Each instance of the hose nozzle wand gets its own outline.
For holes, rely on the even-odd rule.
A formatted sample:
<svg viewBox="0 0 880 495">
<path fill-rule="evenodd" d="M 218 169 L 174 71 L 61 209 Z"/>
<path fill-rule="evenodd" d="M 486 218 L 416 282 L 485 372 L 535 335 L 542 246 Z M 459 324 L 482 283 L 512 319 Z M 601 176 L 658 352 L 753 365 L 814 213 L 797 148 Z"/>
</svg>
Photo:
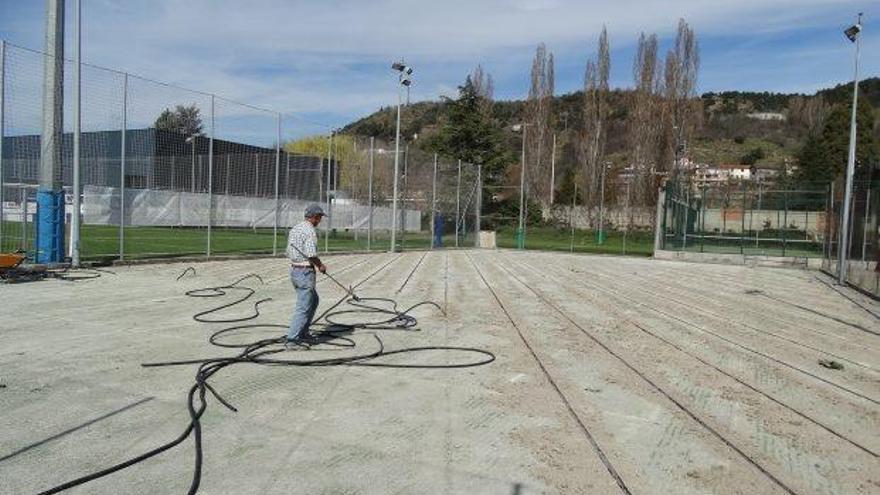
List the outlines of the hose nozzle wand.
<svg viewBox="0 0 880 495">
<path fill-rule="evenodd" d="M 323 273 L 341 288 L 345 291 L 356 301 L 360 301 L 360 299 L 354 292 L 352 287 L 346 287 L 337 280 L 329 273 L 325 271 Z M 290 243 L 290 247 L 292 247 L 302 256 L 306 259 L 311 259 L 296 246 Z"/>
<path fill-rule="evenodd" d="M 352 287 L 346 287 L 337 280 L 329 273 L 325 271 L 324 274 L 329 278 L 341 288 L 347 292 L 355 301 L 360 301 L 360 299 L 354 292 Z"/>
</svg>

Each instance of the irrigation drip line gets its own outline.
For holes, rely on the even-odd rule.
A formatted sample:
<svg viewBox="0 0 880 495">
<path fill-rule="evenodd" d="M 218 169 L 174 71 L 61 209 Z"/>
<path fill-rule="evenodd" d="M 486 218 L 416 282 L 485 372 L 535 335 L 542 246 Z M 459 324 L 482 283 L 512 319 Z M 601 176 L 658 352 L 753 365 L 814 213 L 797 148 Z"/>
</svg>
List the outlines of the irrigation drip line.
<svg viewBox="0 0 880 495">
<path fill-rule="evenodd" d="M 207 398 L 208 394 L 232 412 L 238 412 L 237 408 L 222 396 L 209 382 L 216 373 L 237 363 L 245 363 L 275 366 L 316 367 L 327 366 L 353 366 L 410 369 L 449 369 L 474 367 L 489 364 L 495 360 L 495 355 L 487 350 L 470 347 L 442 346 L 427 346 L 387 349 L 376 331 L 396 329 L 411 331 L 417 330 L 418 320 L 410 313 L 418 307 L 433 306 L 445 314 L 440 306 L 432 301 L 423 301 L 400 310 L 395 299 L 379 297 L 356 297 L 350 287 L 349 292 L 318 316 L 312 326 L 321 329 L 314 332 L 314 337 L 297 351 L 284 348 L 285 336 L 237 342 L 232 338 L 236 331 L 245 331 L 258 328 L 288 328 L 285 324 L 255 324 L 237 325 L 212 332 L 208 339 L 211 344 L 224 349 L 239 349 L 236 355 L 185 360 L 143 363 L 145 368 L 187 365 L 198 365 L 194 381 L 187 391 L 187 404 L 190 420 L 183 432 L 174 439 L 153 449 L 109 467 L 42 491 L 39 495 L 55 494 L 120 471 L 170 450 L 192 436 L 194 443 L 194 467 L 188 494 L 197 494 L 201 481 L 204 456 L 201 419 L 208 406 Z M 244 317 L 207 319 L 203 317 L 235 306 L 248 301 L 257 290 L 241 283 L 252 278 L 263 284 L 262 278 L 254 274 L 248 274 L 229 284 L 190 290 L 185 293 L 188 297 L 203 298 L 223 297 L 237 291 L 245 293 L 236 300 L 193 315 L 195 321 L 210 323 L 237 323 L 255 319 L 260 316 L 259 305 L 272 298 L 265 298 L 254 302 L 252 314 Z M 444 351 L 478 355 L 474 360 L 449 364 L 374 362 L 380 358 L 397 355 L 423 353 L 433 351 Z M 375 345 L 375 349 L 352 355 L 311 359 L 281 357 L 285 355 L 307 356 L 304 351 L 315 352 L 321 346 L 352 349 L 357 347 L 355 340 L 346 336 L 356 331 L 367 331 Z M 370 319 L 359 321 L 354 320 L 359 315 L 369 315 Z M 177 279 L 188 273 L 188 268 Z M 351 307 L 339 309 L 343 304 Z M 363 284 L 369 277 L 355 286 Z"/>
</svg>

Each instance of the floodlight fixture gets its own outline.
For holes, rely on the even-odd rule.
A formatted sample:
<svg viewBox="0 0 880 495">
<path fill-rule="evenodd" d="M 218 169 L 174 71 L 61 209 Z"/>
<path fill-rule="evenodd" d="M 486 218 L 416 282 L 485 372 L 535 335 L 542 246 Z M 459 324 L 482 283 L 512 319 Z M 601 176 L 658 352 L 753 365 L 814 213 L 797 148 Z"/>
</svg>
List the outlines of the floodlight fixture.
<svg viewBox="0 0 880 495">
<path fill-rule="evenodd" d="M 858 38 L 859 35 L 862 30 L 861 21 L 862 13 L 859 13 L 857 23 L 851 26 L 844 31 L 845 36 L 852 42 L 855 42 Z"/>
</svg>

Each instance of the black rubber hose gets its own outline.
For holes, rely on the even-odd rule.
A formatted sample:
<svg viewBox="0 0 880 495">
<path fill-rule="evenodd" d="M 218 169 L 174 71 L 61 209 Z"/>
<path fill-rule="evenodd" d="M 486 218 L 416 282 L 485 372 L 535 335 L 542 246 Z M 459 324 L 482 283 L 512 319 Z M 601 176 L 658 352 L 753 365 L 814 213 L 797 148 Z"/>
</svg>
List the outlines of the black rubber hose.
<svg viewBox="0 0 880 495">
<path fill-rule="evenodd" d="M 239 411 L 209 384 L 209 379 L 220 370 L 237 363 L 247 363 L 274 366 L 357 366 L 408 369 L 451 369 L 481 366 L 493 362 L 496 358 L 493 353 L 479 348 L 447 346 L 427 346 L 386 350 L 383 342 L 376 333 L 371 333 L 377 345 L 377 350 L 354 355 L 313 359 L 280 359 L 277 355 L 288 352 L 282 345 L 285 340 L 284 336 L 234 344 L 221 342 L 223 337 L 237 330 L 253 328 L 288 328 L 285 324 L 250 324 L 229 327 L 213 332 L 208 341 L 217 347 L 241 349 L 239 353 L 233 356 L 171 361 L 141 364 L 145 367 L 198 365 L 194 383 L 187 394 L 187 404 L 190 420 L 183 432 L 173 440 L 137 456 L 110 467 L 67 482 L 39 493 L 43 495 L 54 494 L 125 469 L 173 448 L 193 435 L 195 452 L 193 473 L 188 495 L 197 493 L 201 481 L 203 457 L 201 418 L 207 408 L 206 393 L 210 394 L 225 407 L 234 412 Z M 325 345 L 350 348 L 356 347 L 355 341 L 340 334 L 361 330 L 416 329 L 418 321 L 410 312 L 418 307 L 430 305 L 442 310 L 439 305 L 431 301 L 424 301 L 399 311 L 397 301 L 387 298 L 355 298 L 349 293 L 324 311 L 313 325 L 324 329 L 315 333 L 316 337 L 312 345 L 303 345 L 304 350 L 313 351 L 312 346 Z M 242 277 L 230 284 L 187 291 L 186 296 L 207 298 L 224 296 L 235 290 L 246 291 L 246 295 L 236 300 L 196 314 L 192 317 L 197 321 L 211 323 L 243 322 L 259 317 L 259 305 L 270 298 L 255 301 L 253 314 L 243 317 L 224 319 L 205 319 L 204 316 L 226 309 L 246 301 L 257 292 L 254 288 L 237 285 L 247 279 L 254 278 L 263 282 L 259 276 L 252 274 Z M 373 362 L 381 357 L 428 351 L 450 351 L 480 355 L 481 359 L 455 364 L 401 364 Z M 372 321 L 338 322 L 333 317 L 355 314 L 383 315 L 382 319 Z M 353 309 L 336 310 L 343 304 L 351 305 Z M 390 308 L 379 307 L 377 303 L 388 304 Z"/>
</svg>

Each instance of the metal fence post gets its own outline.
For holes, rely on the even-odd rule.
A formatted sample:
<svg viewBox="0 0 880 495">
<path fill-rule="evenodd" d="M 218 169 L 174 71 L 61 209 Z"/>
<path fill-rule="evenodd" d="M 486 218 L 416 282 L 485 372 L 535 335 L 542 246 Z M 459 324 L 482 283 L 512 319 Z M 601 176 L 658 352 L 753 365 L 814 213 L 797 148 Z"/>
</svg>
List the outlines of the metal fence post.
<svg viewBox="0 0 880 495">
<path fill-rule="evenodd" d="M 211 257 L 211 231 L 213 211 L 213 156 L 215 125 L 215 97 L 211 94 L 210 115 L 210 130 L 208 156 L 208 210 L 207 235 L 206 256 Z"/>
<path fill-rule="evenodd" d="M 866 185 L 865 204 L 865 212 L 862 232 L 862 255 L 861 260 L 866 262 L 866 251 L 868 232 L 868 228 L 870 204 L 871 184 L 871 177 L 873 170 L 873 166 L 869 166 L 869 179 Z"/>
<path fill-rule="evenodd" d="M 368 226 L 367 249 L 369 252 L 372 246 L 373 220 L 373 184 L 374 162 L 374 137 L 370 137 L 369 166 L 368 191 Z"/>
<path fill-rule="evenodd" d="M 436 248 L 435 244 L 436 226 L 436 198 L 437 178 L 438 154 L 434 152 L 433 163 L 432 188 L 431 202 L 430 235 L 430 249 Z"/>
<path fill-rule="evenodd" d="M 4 200 L 4 178 L 3 155 L 3 142 L 5 134 L 5 76 L 6 42 L 0 39 L 0 252 L 3 252 L 3 233 L 4 211 L 3 206 Z"/>
<path fill-rule="evenodd" d="M 74 71 L 73 90 L 74 94 L 73 125 L 73 148 L 72 193 L 73 197 L 72 204 L 72 218 L 70 236 L 70 253 L 72 265 L 77 268 L 80 264 L 80 243 L 81 235 L 80 231 L 81 225 L 80 213 L 81 209 L 81 163 L 80 159 L 81 129 L 81 0 L 74 0 L 74 13 L 75 19 L 74 24 L 76 31 L 74 38 Z"/>
<path fill-rule="evenodd" d="M 482 165 L 477 165 L 477 188 L 476 206 L 475 229 L 475 247 L 480 247 L 481 216 L 482 204 Z"/>
<path fill-rule="evenodd" d="M 281 138 L 281 116 L 280 112 L 277 116 L 277 135 L 276 146 L 275 169 L 275 178 L 274 189 L 275 203 L 274 214 L 273 237 L 273 246 L 272 250 L 273 256 L 277 256 L 277 238 L 279 218 L 279 184 L 280 162 Z"/>
<path fill-rule="evenodd" d="M 330 190 L 331 180 L 330 182 L 331 174 L 331 161 L 332 155 L 331 155 L 333 140 L 333 131 L 331 131 L 328 142 L 327 163 L 326 186 L 326 197 L 327 213 L 330 213 Z M 329 253 L 329 240 L 330 224 L 328 219 L 328 224 L 325 229 L 324 241 L 325 247 L 324 251 Z"/>
<path fill-rule="evenodd" d="M 456 210 L 455 233 L 455 247 L 459 247 L 459 232 L 460 210 L 460 199 L 461 177 L 461 161 L 459 158 L 458 163 L 458 174 L 457 178 L 456 199 Z"/>
<path fill-rule="evenodd" d="M 691 187 L 689 179 L 686 186 L 686 196 L 684 212 L 684 220 L 682 242 L 682 250 L 685 251 L 687 247 L 687 239 L 689 223 L 690 196 L 690 189 Z"/>
<path fill-rule="evenodd" d="M 20 189 L 19 197 L 20 195 L 20 203 L 22 206 L 21 220 L 22 226 L 22 231 L 20 247 L 26 254 L 28 249 L 28 207 L 27 203 L 28 199 L 27 187 L 25 186 Z"/>
<path fill-rule="evenodd" d="M 128 73 L 123 73 L 123 94 L 122 117 L 120 168 L 120 208 L 119 231 L 119 259 L 124 260 L 124 245 L 125 205 L 125 188 L 126 166 L 126 157 L 127 111 L 127 106 L 128 100 L 127 96 L 128 82 Z"/>
<path fill-rule="evenodd" d="M 704 251 L 704 244 L 706 232 L 705 231 L 705 221 L 707 189 L 707 184 L 703 183 L 703 191 L 700 203 L 701 208 L 700 223 L 700 252 L 703 253 Z"/>
<path fill-rule="evenodd" d="M 408 187 L 408 168 L 409 144 L 406 144 L 404 150 L 404 158 L 402 178 L 403 178 L 403 184 L 401 189 L 400 206 L 398 210 L 400 217 L 400 244 L 402 252 L 406 246 L 406 199 Z"/>
<path fill-rule="evenodd" d="M 784 210 L 783 223 L 781 231 L 782 233 L 782 256 L 784 257 L 786 253 L 786 231 L 787 227 L 788 203 L 788 189 L 783 189 Z"/>
<path fill-rule="evenodd" d="M 577 181 L 575 181 L 571 207 L 569 214 L 570 232 L 570 252 L 573 252 L 575 232 L 574 213 L 576 205 L 577 191 Z"/>
<path fill-rule="evenodd" d="M 740 248 L 741 252 L 744 256 L 744 247 L 745 225 L 745 217 L 746 195 L 746 184 L 744 180 L 741 180 L 742 201 L 741 206 L 742 206 L 741 223 Z"/>
</svg>

